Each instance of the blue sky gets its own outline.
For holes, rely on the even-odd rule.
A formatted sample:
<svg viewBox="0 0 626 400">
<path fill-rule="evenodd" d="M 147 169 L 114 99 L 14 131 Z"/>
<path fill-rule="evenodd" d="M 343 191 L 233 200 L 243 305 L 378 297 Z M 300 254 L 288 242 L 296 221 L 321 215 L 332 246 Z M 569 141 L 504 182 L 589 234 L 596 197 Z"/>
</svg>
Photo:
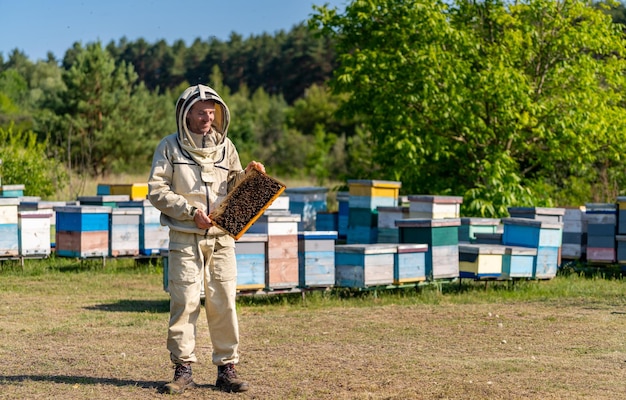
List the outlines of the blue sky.
<svg viewBox="0 0 626 400">
<path fill-rule="evenodd" d="M 204 40 L 213 37 L 226 41 L 233 31 L 245 37 L 265 33 L 273 34 L 280 30 L 288 31 L 295 25 L 310 18 L 313 4 L 320 5 L 327 3 L 331 8 L 336 7 L 343 11 L 348 0 L 216 0 L 200 1 L 178 0 L 0 0 L 0 51 L 6 60 L 10 52 L 16 48 L 24 52 L 31 61 L 45 59 L 48 51 L 52 51 L 57 59 L 61 59 L 74 42 L 85 44 L 100 40 L 104 46 L 112 40 L 117 43 L 123 36 L 132 41 L 142 38 L 151 44 L 164 38 L 170 45 L 181 38 L 188 46 L 197 38 Z"/>
</svg>

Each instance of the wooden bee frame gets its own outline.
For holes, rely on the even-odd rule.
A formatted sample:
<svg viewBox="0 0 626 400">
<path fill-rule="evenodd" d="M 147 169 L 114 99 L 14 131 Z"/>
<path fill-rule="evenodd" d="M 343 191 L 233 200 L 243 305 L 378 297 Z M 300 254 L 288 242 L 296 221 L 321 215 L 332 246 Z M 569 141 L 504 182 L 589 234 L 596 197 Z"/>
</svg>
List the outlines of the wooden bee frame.
<svg viewBox="0 0 626 400">
<path fill-rule="evenodd" d="M 226 232 L 236 240 L 240 238 L 286 188 L 286 185 L 260 171 L 254 169 L 247 173 L 245 178 L 231 191 L 220 205 L 211 213 L 210 217 L 214 225 Z"/>
</svg>

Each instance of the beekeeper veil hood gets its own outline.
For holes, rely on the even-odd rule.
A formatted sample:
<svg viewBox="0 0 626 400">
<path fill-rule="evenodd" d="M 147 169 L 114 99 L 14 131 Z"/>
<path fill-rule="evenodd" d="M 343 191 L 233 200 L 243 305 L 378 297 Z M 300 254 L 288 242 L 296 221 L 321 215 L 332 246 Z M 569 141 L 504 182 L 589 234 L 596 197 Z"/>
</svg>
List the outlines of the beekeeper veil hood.
<svg viewBox="0 0 626 400">
<path fill-rule="evenodd" d="M 178 139 L 181 146 L 196 162 L 202 166 L 203 173 L 202 174 L 203 181 L 208 182 L 213 181 L 213 171 L 214 165 L 224 158 L 225 145 L 225 141 L 230 120 L 230 113 L 225 103 L 215 90 L 210 87 L 198 84 L 187 88 L 181 95 L 177 101 L 176 106 L 176 119 L 178 131 Z M 199 101 L 214 101 L 215 105 L 215 116 L 212 126 L 212 130 L 211 134 L 216 136 L 211 146 L 205 148 L 197 147 L 193 139 L 193 133 L 188 129 L 187 116 L 192 106 Z"/>
<path fill-rule="evenodd" d="M 192 106 L 199 101 L 215 101 L 215 118 L 212 125 L 214 130 L 218 137 L 215 143 L 222 144 L 227 134 L 227 130 L 230 122 L 230 114 L 228 108 L 222 99 L 216 91 L 210 87 L 199 84 L 187 88 L 180 96 L 176 104 L 176 118 L 179 135 L 181 142 L 194 146 L 194 141 L 188 128 L 187 119 L 188 114 Z"/>
</svg>

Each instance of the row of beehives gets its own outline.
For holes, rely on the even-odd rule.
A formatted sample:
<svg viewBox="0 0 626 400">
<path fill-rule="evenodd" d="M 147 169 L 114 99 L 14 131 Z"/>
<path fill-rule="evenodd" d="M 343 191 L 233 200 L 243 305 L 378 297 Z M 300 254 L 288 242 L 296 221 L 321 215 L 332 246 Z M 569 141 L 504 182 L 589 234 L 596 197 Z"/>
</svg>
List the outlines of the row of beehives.
<svg viewBox="0 0 626 400">
<path fill-rule="evenodd" d="M 46 257 L 54 250 L 58 256 L 85 258 L 152 255 L 159 254 L 162 248 L 167 247 L 169 240 L 168 229 L 159 223 L 160 213 L 146 201 L 132 201 L 125 195 L 112 196 L 80 197 L 76 202 L 56 202 L 4 197 L 0 199 L 0 257 Z M 103 200 L 107 197 L 112 197 L 113 206 Z"/>
<path fill-rule="evenodd" d="M 458 241 L 462 218 L 397 220 L 400 243 L 353 244 L 337 245 L 337 231 L 298 231 L 298 225 L 302 216 L 289 212 L 288 199 L 282 198 L 261 217 L 237 243 L 236 249 L 238 261 L 238 285 L 241 290 L 342 286 L 358 288 L 371 286 L 390 285 L 462 277 L 511 279 L 518 278 L 546 279 L 555 275 L 557 262 L 553 255 L 558 253 L 557 241 L 551 225 L 538 221 L 510 219 L 512 224 L 505 224 L 503 246 L 462 243 Z M 2 199 L 4 216 L 12 214 L 19 239 L 31 246 L 32 251 L 18 253 L 24 256 L 49 255 L 51 241 L 59 256 L 78 257 L 110 257 L 158 254 L 168 247 L 168 231 L 158 223 L 159 213 L 146 201 L 130 201 L 125 197 L 104 195 L 79 198 L 80 204 L 64 204 L 44 202 L 29 203 L 16 199 Z M 4 245 L 15 254 L 16 244 Z"/>
</svg>

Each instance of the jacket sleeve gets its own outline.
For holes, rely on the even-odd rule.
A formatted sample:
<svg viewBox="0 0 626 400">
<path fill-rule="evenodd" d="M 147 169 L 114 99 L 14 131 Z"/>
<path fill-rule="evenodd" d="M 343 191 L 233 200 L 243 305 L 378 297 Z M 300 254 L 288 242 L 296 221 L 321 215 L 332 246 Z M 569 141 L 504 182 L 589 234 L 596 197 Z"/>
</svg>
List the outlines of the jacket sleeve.
<svg viewBox="0 0 626 400">
<path fill-rule="evenodd" d="M 194 209 L 183 196 L 176 193 L 172 190 L 172 180 L 174 169 L 169 152 L 166 138 L 158 146 L 154 154 L 153 159 L 152 167 L 148 183 L 148 198 L 152 205 L 164 214 L 174 219 L 183 220 L 192 220 Z"/>
</svg>

